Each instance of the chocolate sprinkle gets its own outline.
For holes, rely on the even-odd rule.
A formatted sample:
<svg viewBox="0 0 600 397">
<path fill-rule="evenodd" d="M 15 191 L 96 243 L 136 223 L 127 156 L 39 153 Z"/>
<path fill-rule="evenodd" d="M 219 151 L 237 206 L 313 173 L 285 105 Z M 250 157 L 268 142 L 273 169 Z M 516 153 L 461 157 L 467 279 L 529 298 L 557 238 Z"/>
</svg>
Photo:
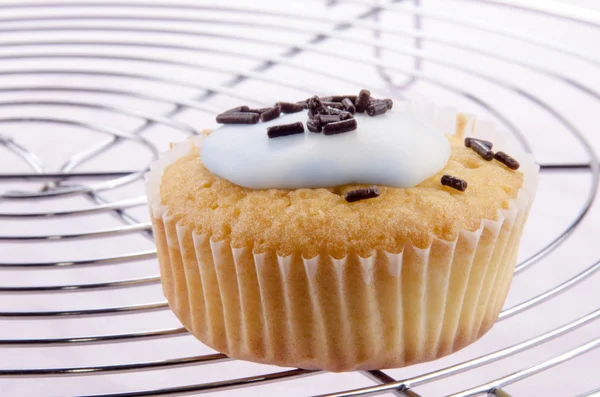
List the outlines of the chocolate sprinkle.
<svg viewBox="0 0 600 397">
<path fill-rule="evenodd" d="M 362 89 L 359 94 L 355 102 L 356 110 L 356 112 L 361 113 L 362 113 L 366 110 L 369 105 L 369 101 L 370 97 L 371 94 L 369 90 L 363 89 Z"/>
<path fill-rule="evenodd" d="M 467 182 L 461 179 L 448 175 L 443 175 L 441 179 L 441 184 L 463 192 L 467 189 Z"/>
<path fill-rule="evenodd" d="M 304 127 L 302 122 L 295 122 L 295 123 L 279 125 L 272 126 L 267 128 L 267 133 L 269 138 L 274 138 L 303 133 L 304 131 Z"/>
<path fill-rule="evenodd" d="M 252 109 L 252 108 L 248 110 L 248 112 L 261 114 L 267 111 L 273 109 L 270 107 L 266 107 L 268 108 L 260 108 Z"/>
<path fill-rule="evenodd" d="M 311 109 L 310 108 L 307 112 L 307 115 L 309 119 L 314 119 L 315 117 L 315 115 Z"/>
<path fill-rule="evenodd" d="M 353 190 L 348 192 L 344 195 L 344 199 L 348 202 L 354 202 L 362 200 L 367 199 L 375 198 L 380 196 L 380 192 L 378 186 L 374 186 L 367 188 L 361 188 Z"/>
<path fill-rule="evenodd" d="M 296 104 L 303 107 L 303 109 L 307 109 L 308 107 L 307 102 L 305 99 L 304 101 L 300 101 L 296 102 Z"/>
<path fill-rule="evenodd" d="M 357 96 L 355 95 L 333 95 L 335 96 L 330 96 L 322 98 L 323 101 L 334 102 L 341 102 L 346 98 L 350 99 L 353 102 L 355 102 L 357 98 Z"/>
<path fill-rule="evenodd" d="M 319 125 L 321 125 L 321 126 L 326 124 L 333 123 L 341 121 L 341 119 L 339 115 L 320 115 L 316 116 L 315 120 L 317 120 Z"/>
<path fill-rule="evenodd" d="M 381 100 L 385 103 L 386 103 L 388 110 L 392 109 L 393 107 L 393 100 L 388 98 Z"/>
<path fill-rule="evenodd" d="M 225 113 L 219 114 L 216 118 L 217 123 L 226 124 L 256 124 L 259 120 L 259 113 L 241 112 L 232 112 L 230 113 Z"/>
<path fill-rule="evenodd" d="M 315 114 L 328 114 L 328 110 L 323 104 L 321 100 L 318 96 L 314 96 L 310 98 L 309 98 L 307 102 L 308 108 L 310 110 Z"/>
<path fill-rule="evenodd" d="M 243 112 L 248 112 L 250 111 L 248 106 L 244 105 L 242 105 L 228 110 L 222 113 L 226 113 Z"/>
<path fill-rule="evenodd" d="M 323 126 L 323 135 L 332 135 L 351 131 L 356 130 L 357 126 L 356 119 L 352 118 L 353 119 L 349 119 L 337 122 L 330 123 Z"/>
<path fill-rule="evenodd" d="M 353 114 L 349 112 L 344 111 L 340 113 L 340 119 L 343 120 L 351 119 L 353 118 Z"/>
<path fill-rule="evenodd" d="M 345 110 L 350 113 L 353 114 L 356 112 L 356 108 L 353 102 L 348 98 L 346 98 L 342 100 L 342 104 Z"/>
<path fill-rule="evenodd" d="M 263 122 L 267 122 L 272 120 L 280 116 L 281 112 L 280 106 L 276 106 L 260 114 L 260 120 Z"/>
<path fill-rule="evenodd" d="M 332 102 L 322 101 L 322 104 L 327 107 L 337 109 L 343 109 L 343 105 L 341 103 L 337 102 Z"/>
<path fill-rule="evenodd" d="M 467 137 L 466 139 L 465 137 L 465 146 L 467 147 L 471 147 L 471 143 L 474 141 L 479 142 L 479 143 L 484 145 L 489 149 L 491 150 L 493 147 L 493 143 L 489 141 L 485 140 L 478 139 L 474 138 Z"/>
<path fill-rule="evenodd" d="M 322 127 L 313 120 L 309 120 L 306 124 L 309 131 L 317 133 L 319 133 L 322 131 Z"/>
<path fill-rule="evenodd" d="M 372 117 L 386 113 L 388 109 L 388 107 L 386 103 L 382 101 L 378 101 L 370 105 L 366 110 L 367 114 Z"/>
<path fill-rule="evenodd" d="M 341 120 L 345 120 L 348 119 L 353 118 L 353 115 L 349 112 L 343 110 L 333 109 L 335 108 L 330 108 L 329 111 L 330 114 L 339 115 Z"/>
<path fill-rule="evenodd" d="M 491 161 L 494 157 L 494 153 L 485 145 L 476 140 L 474 140 L 470 142 L 470 148 L 487 161 Z"/>
<path fill-rule="evenodd" d="M 276 105 L 280 107 L 282 113 L 296 113 L 301 111 L 304 110 L 304 106 L 300 104 L 296 103 L 284 102 L 277 102 Z"/>
<path fill-rule="evenodd" d="M 507 154 L 504 152 L 500 151 L 496 153 L 495 152 L 494 158 L 509 168 L 513 170 L 517 170 L 520 166 L 520 164 L 518 161 Z"/>
</svg>

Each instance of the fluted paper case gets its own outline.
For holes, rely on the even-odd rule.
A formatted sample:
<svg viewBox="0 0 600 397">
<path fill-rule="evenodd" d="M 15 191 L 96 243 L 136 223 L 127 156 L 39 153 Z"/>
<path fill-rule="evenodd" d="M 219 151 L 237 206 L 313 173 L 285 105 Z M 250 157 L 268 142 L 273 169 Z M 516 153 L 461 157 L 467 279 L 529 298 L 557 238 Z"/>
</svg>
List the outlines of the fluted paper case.
<svg viewBox="0 0 600 397">
<path fill-rule="evenodd" d="M 496 321 L 510 287 L 521 235 L 537 187 L 538 169 L 531 156 L 520 150 L 506 134 L 495 134 L 493 123 L 462 116 L 458 132 L 493 140 L 496 147 L 511 153 L 520 161 L 525 180 L 516 199 L 511 201 L 508 209 L 499 211 L 496 219 L 483 219 L 477 231 L 461 231 L 455 241 L 435 239 L 429 248 L 421 249 L 409 244 L 399 248 L 400 254 L 378 251 L 365 258 L 353 254 L 341 259 L 322 255 L 305 259 L 299 254 L 282 257 L 273 252 L 253 253 L 251 249 L 232 247 L 228 241 L 212 241 L 211 236 L 194 233 L 194 225 L 181 226 L 161 202 L 160 183 L 164 170 L 177 159 L 189 152 L 191 144 L 201 146 L 203 135 L 174 146 L 152 165 L 146 176 L 146 188 L 158 253 L 163 290 L 172 310 L 187 329 L 203 343 L 234 358 L 291 367 L 334 371 L 363 370 L 398 367 L 439 358 L 472 343 L 488 331 Z M 407 110 L 438 124 L 445 131 L 453 131 L 457 118 L 455 110 L 412 103 L 403 104 Z"/>
</svg>

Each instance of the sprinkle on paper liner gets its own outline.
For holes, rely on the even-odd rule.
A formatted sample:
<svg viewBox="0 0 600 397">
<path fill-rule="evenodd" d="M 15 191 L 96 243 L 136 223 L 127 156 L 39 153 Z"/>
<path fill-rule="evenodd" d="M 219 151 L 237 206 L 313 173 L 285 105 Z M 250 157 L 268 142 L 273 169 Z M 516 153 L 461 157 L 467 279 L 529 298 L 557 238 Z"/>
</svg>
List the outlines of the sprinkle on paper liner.
<svg viewBox="0 0 600 397">
<path fill-rule="evenodd" d="M 250 111 L 248 106 L 244 105 L 242 105 L 228 110 L 222 113 L 226 113 L 243 112 L 248 112 Z"/>
<path fill-rule="evenodd" d="M 441 184 L 463 192 L 466 190 L 468 185 L 467 182 L 459 178 L 454 177 L 450 175 L 443 175 L 441 179 Z"/>
<path fill-rule="evenodd" d="M 219 114 L 216 118 L 217 123 L 226 124 L 254 124 L 258 123 L 259 119 L 259 113 L 241 112 L 231 112 L 229 113 L 225 113 Z"/>
<path fill-rule="evenodd" d="M 279 106 L 275 106 L 275 107 L 269 109 L 265 111 L 260 114 L 260 120 L 263 122 L 267 122 L 272 120 L 280 116 L 281 112 L 281 108 Z"/>
<path fill-rule="evenodd" d="M 487 161 L 491 161 L 494 157 L 494 153 L 489 149 L 489 147 L 480 142 L 476 140 L 472 140 L 470 144 L 471 149 L 474 151 L 484 159 Z"/>
<path fill-rule="evenodd" d="M 277 102 L 275 105 L 280 107 L 282 113 L 296 113 L 301 111 L 305 109 L 303 104 L 286 102 Z"/>
<path fill-rule="evenodd" d="M 367 199 L 375 198 L 380 196 L 380 192 L 378 186 L 373 186 L 368 188 L 361 188 L 350 191 L 344 194 L 344 199 L 348 202 L 354 202 L 362 200 Z"/>
<path fill-rule="evenodd" d="M 509 168 L 513 170 L 517 170 L 520 166 L 520 163 L 515 159 L 504 152 L 500 151 L 496 153 L 495 152 L 494 158 Z"/>
<path fill-rule="evenodd" d="M 302 122 L 294 122 L 296 123 L 278 125 L 272 126 L 267 128 L 267 133 L 269 138 L 276 138 L 291 135 L 304 133 L 304 127 Z"/>
<path fill-rule="evenodd" d="M 470 148 L 473 141 L 478 142 L 486 146 L 491 150 L 493 147 L 493 143 L 489 141 L 485 140 L 468 137 L 466 137 L 464 143 L 465 141 L 465 146 Z"/>
<path fill-rule="evenodd" d="M 323 135 L 331 135 L 349 132 L 357 129 L 357 124 L 356 119 L 352 118 L 353 119 L 349 119 L 337 122 L 330 123 L 323 126 Z"/>
</svg>

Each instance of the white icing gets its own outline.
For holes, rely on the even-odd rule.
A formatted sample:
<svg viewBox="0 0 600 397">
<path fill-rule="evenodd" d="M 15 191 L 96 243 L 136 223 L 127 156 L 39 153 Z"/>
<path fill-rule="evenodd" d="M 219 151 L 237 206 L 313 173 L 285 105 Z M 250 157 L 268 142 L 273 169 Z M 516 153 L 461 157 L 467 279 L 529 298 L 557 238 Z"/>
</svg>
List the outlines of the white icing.
<svg viewBox="0 0 600 397">
<path fill-rule="evenodd" d="M 450 155 L 449 143 L 443 133 L 435 126 L 420 120 L 410 113 L 392 110 L 383 115 L 372 117 L 361 114 L 355 114 L 359 129 L 348 133 L 326 136 L 321 133 L 312 133 L 305 128 L 304 134 L 269 139 L 266 130 L 269 126 L 307 120 L 306 112 L 284 115 L 269 122 L 250 125 L 224 125 L 214 130 L 202 144 L 201 155 L 206 168 L 218 176 L 240 186 L 255 189 L 290 189 L 330 187 L 353 183 L 382 185 L 404 188 L 412 187 L 440 171 L 446 164 Z"/>
</svg>

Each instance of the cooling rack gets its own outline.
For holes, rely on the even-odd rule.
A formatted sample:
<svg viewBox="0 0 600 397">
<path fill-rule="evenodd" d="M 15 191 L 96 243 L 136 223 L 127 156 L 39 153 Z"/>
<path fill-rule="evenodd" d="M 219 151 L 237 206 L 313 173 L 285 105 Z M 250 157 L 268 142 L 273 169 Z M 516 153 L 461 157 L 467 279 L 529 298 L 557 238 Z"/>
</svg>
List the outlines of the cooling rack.
<svg viewBox="0 0 600 397">
<path fill-rule="evenodd" d="M 0 396 L 90 396 L 117 397 L 182 395 L 347 396 L 395 395 L 410 396 L 475 396 L 594 395 L 598 387 L 600 328 L 595 322 L 600 315 L 597 242 L 599 216 L 591 210 L 598 190 L 597 119 L 600 91 L 600 57 L 595 53 L 600 13 L 551 0 L 534 6 L 513 0 L 450 1 L 446 0 L 218 1 L 73 1 L 0 1 L 0 338 Z M 401 369 L 340 374 L 265 366 L 231 360 L 195 342 L 170 313 L 160 291 L 159 278 L 141 180 L 148 163 L 172 142 L 213 126 L 215 113 L 241 103 L 257 106 L 319 94 L 354 92 L 363 87 L 389 97 L 422 96 L 494 119 L 537 156 L 543 173 L 539 193 L 525 236 L 513 288 L 496 327 L 476 344 L 439 361 Z"/>
</svg>

